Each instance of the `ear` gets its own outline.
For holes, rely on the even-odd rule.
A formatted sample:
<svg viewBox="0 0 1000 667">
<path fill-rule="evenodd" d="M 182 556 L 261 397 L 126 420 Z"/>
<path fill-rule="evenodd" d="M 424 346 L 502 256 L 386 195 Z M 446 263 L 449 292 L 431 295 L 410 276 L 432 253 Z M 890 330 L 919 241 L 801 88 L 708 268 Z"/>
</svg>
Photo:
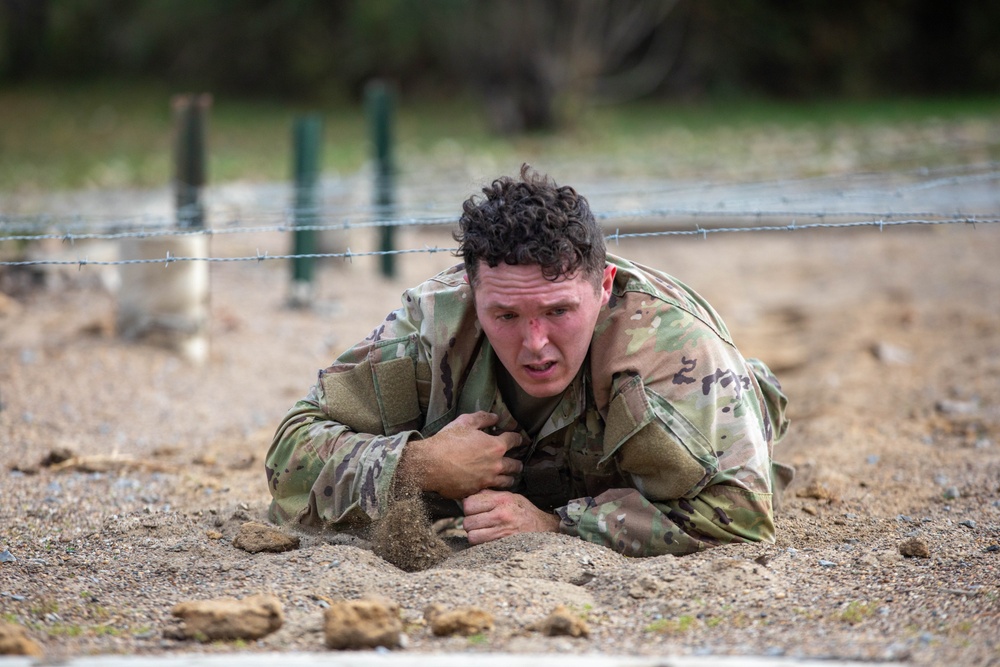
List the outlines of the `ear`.
<svg viewBox="0 0 1000 667">
<path fill-rule="evenodd" d="M 616 266 L 609 264 L 605 267 L 601 286 L 602 294 L 602 306 L 607 304 L 610 299 L 611 292 L 617 270 Z"/>
</svg>

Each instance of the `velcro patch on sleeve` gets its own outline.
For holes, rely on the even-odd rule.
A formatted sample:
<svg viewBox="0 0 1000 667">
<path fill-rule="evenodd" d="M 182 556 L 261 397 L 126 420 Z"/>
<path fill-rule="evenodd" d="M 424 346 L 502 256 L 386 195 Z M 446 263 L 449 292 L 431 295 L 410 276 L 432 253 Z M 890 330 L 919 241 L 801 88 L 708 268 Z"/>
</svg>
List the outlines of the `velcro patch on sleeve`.
<svg viewBox="0 0 1000 667">
<path fill-rule="evenodd" d="M 414 363 L 410 357 L 402 357 L 375 364 L 375 380 L 380 401 L 383 420 L 387 430 L 419 418 L 420 410 L 416 385 L 416 376 Z"/>
<path fill-rule="evenodd" d="M 383 426 L 375 386 L 373 374 L 370 361 L 366 359 L 349 370 L 333 372 L 324 372 L 321 377 L 321 383 L 325 396 L 324 407 L 332 419 L 348 426 L 353 432 L 373 434 L 383 434 Z"/>
<path fill-rule="evenodd" d="M 619 465 L 622 470 L 635 476 L 640 491 L 647 499 L 657 501 L 683 497 L 704 478 L 706 471 L 699 461 L 658 422 L 653 421 L 631 436 L 621 447 L 619 453 Z"/>
</svg>

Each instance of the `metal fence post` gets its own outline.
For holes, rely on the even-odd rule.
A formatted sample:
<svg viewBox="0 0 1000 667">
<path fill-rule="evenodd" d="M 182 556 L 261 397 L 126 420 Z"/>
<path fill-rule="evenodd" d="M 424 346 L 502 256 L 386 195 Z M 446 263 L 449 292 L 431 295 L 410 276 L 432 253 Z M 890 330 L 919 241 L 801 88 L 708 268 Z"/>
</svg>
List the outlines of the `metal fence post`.
<svg viewBox="0 0 1000 667">
<path fill-rule="evenodd" d="M 392 135 L 394 96 L 390 87 L 385 81 L 375 80 L 366 85 L 366 98 L 375 162 L 375 206 L 379 220 L 388 221 L 394 217 L 394 174 Z M 390 278 L 395 276 L 394 234 L 395 227 L 388 225 L 380 227 L 380 250 L 386 254 L 381 255 L 381 271 L 384 276 Z"/>
<path fill-rule="evenodd" d="M 206 147 L 205 138 L 207 113 L 211 107 L 212 99 L 208 94 L 193 95 L 187 94 L 174 96 L 172 103 L 175 127 L 175 185 L 177 225 L 181 228 L 199 228 L 204 226 L 204 209 L 202 193 L 206 182 Z"/>
<path fill-rule="evenodd" d="M 309 114 L 296 119 L 293 128 L 294 223 L 296 227 L 313 227 L 319 218 L 318 183 L 320 171 L 322 140 L 322 118 L 317 114 Z M 309 304 L 313 296 L 315 258 L 300 256 L 316 254 L 317 234 L 314 229 L 295 229 L 293 240 L 292 280 L 290 302 L 292 306 L 301 307 Z"/>
<path fill-rule="evenodd" d="M 209 308 L 210 288 L 208 262 L 199 260 L 209 257 L 209 235 L 195 235 L 146 238 L 129 237 L 121 241 L 120 252 L 123 257 L 136 260 L 160 260 L 164 262 L 125 264 L 121 270 L 122 284 L 118 294 L 117 325 L 119 335 L 128 340 L 141 341 L 174 350 L 196 364 L 206 363 L 209 353 Z M 179 95 L 173 98 L 175 167 L 174 179 L 177 227 L 183 229 L 199 229 L 205 226 L 203 191 L 206 182 L 205 155 L 205 120 L 211 105 L 211 95 Z M 176 263 L 170 258 L 186 258 Z"/>
</svg>

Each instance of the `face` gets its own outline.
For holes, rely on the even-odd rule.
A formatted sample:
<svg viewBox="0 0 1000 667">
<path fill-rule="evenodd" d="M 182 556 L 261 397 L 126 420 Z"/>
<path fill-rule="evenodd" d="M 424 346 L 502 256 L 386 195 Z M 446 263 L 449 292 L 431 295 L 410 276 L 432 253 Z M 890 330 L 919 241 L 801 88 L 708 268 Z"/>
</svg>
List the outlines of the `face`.
<svg viewBox="0 0 1000 667">
<path fill-rule="evenodd" d="M 585 360 L 600 310 L 609 301 L 616 267 L 605 267 L 599 288 L 580 274 L 554 282 L 543 277 L 540 266 L 501 264 L 494 268 L 481 261 L 474 291 L 477 316 L 492 346 L 507 370 L 524 391 L 534 397 L 551 397 L 563 392 L 576 375 Z"/>
</svg>

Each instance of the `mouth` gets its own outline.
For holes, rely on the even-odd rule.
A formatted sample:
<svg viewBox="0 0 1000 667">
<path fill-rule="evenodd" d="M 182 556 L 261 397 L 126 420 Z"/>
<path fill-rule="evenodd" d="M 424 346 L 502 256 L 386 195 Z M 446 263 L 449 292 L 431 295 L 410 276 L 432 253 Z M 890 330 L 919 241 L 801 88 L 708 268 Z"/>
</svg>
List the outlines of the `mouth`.
<svg viewBox="0 0 1000 667">
<path fill-rule="evenodd" d="M 557 363 L 553 361 L 546 361 L 546 362 L 530 364 L 524 364 L 523 366 L 530 375 L 543 375 L 550 371 Z"/>
</svg>

